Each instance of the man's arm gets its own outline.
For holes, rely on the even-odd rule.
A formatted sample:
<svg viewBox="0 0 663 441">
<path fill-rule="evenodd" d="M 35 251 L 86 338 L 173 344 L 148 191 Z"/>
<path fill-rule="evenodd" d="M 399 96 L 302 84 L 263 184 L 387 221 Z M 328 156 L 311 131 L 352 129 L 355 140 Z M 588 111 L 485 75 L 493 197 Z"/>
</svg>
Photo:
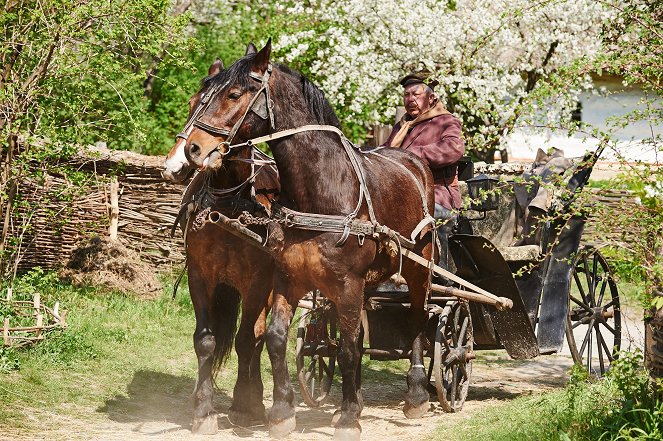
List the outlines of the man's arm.
<svg viewBox="0 0 663 441">
<path fill-rule="evenodd" d="M 440 168 L 446 166 L 456 163 L 463 155 L 465 151 L 465 144 L 462 135 L 462 130 L 461 125 L 457 118 L 451 115 L 442 115 L 429 121 L 418 141 L 425 142 L 425 144 L 408 146 L 408 150 L 426 160 L 432 169 Z"/>
</svg>

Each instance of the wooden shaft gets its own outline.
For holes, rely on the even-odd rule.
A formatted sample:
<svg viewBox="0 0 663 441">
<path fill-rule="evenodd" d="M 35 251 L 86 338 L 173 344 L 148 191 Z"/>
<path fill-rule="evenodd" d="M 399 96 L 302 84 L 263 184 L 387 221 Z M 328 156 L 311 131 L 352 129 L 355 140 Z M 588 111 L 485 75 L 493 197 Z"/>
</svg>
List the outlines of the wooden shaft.
<svg viewBox="0 0 663 441">
<path fill-rule="evenodd" d="M 440 267 L 407 249 L 401 247 L 402 254 L 415 262 L 427 267 L 432 266 L 433 272 L 438 275 L 442 276 L 467 288 L 471 289 L 473 291 L 497 302 L 502 303 L 501 298 L 467 281 Z M 390 241 L 392 246 L 397 247 L 397 245 L 394 241 Z"/>
<path fill-rule="evenodd" d="M 466 291 L 451 287 L 441 286 L 443 285 L 432 284 L 431 289 L 432 291 L 461 298 L 494 306 L 499 310 L 512 309 L 513 303 L 510 299 L 502 297 L 497 297 L 494 299 L 483 294 Z"/>
<path fill-rule="evenodd" d="M 229 218 L 217 211 L 211 211 L 208 216 L 208 220 L 212 223 L 243 239 L 250 239 L 246 242 L 250 244 L 266 251 L 266 249 L 262 246 L 263 238 L 258 234 L 240 224 L 240 222 L 235 219 Z"/>
</svg>

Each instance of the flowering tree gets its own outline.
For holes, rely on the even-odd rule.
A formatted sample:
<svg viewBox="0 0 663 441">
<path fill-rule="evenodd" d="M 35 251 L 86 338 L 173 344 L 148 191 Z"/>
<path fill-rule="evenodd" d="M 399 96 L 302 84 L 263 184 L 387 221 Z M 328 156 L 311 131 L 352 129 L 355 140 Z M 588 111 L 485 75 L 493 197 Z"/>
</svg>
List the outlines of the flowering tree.
<svg viewBox="0 0 663 441">
<path fill-rule="evenodd" d="M 584 58 L 593 57 L 600 47 L 602 23 L 614 12 L 599 2 L 587 0 L 574 1 L 556 0 L 533 2 L 522 0 L 450 0 L 446 2 L 398 0 L 319 0 L 304 7 L 300 1 L 280 6 L 291 23 L 293 14 L 303 17 L 299 26 L 277 40 L 278 52 L 286 62 L 293 64 L 316 79 L 346 122 L 362 125 L 375 121 L 393 122 L 393 108 L 400 103 L 399 78 L 411 71 L 428 70 L 441 81 L 437 91 L 452 112 L 462 118 L 469 147 L 478 156 L 490 162 L 502 138 L 522 115 L 535 114 L 547 121 L 567 117 L 575 107 L 579 91 L 591 85 L 588 75 L 568 78 L 563 93 L 543 111 L 530 102 L 528 95 L 537 88 L 544 87 L 548 74 Z"/>
</svg>

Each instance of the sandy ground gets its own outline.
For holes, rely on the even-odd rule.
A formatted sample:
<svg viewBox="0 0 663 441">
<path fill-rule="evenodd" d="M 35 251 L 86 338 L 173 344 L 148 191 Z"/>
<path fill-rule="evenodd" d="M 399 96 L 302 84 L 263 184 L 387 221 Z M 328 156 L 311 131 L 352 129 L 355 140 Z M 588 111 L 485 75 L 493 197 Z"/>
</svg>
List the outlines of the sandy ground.
<svg viewBox="0 0 663 441">
<path fill-rule="evenodd" d="M 0 434 L 1 440 L 214 440 L 269 439 L 267 428 L 263 426 L 244 428 L 233 426 L 225 416 L 232 398 L 221 391 L 217 394 L 216 406 L 219 413 L 219 433 L 214 436 L 198 436 L 191 434 L 191 394 L 193 379 L 185 377 L 176 377 L 156 372 L 138 372 L 127 387 L 127 394 L 108 398 L 101 408 L 80 409 L 72 407 L 70 414 L 82 417 L 62 417 L 63 412 L 51 412 L 43 408 L 29 410 L 36 420 L 49 422 L 42 433 L 27 435 L 21 432 Z M 380 384 L 369 374 L 363 384 L 365 407 L 360 421 L 363 429 L 362 440 L 368 441 L 399 440 L 423 440 L 444 431 L 445 424 L 479 415 L 481 409 L 499 402 L 563 387 L 567 381 L 572 361 L 566 350 L 559 354 L 542 356 L 526 361 L 509 360 L 504 351 L 479 352 L 473 367 L 472 381 L 467 402 L 460 413 L 446 415 L 432 398 L 430 411 L 421 419 L 407 420 L 401 410 L 406 386 L 403 373 L 380 374 Z M 317 409 L 307 408 L 302 402 L 297 409 L 297 430 L 286 439 L 292 440 L 331 440 L 334 430 L 329 424 L 340 399 L 340 386 L 335 382 L 330 402 Z M 642 347 L 642 327 L 639 311 L 623 311 L 624 333 L 623 348 Z M 380 369 L 379 362 L 373 362 L 369 369 Z M 271 396 L 266 396 L 266 406 L 270 405 Z M 446 435 L 453 440 L 453 432 Z"/>
</svg>

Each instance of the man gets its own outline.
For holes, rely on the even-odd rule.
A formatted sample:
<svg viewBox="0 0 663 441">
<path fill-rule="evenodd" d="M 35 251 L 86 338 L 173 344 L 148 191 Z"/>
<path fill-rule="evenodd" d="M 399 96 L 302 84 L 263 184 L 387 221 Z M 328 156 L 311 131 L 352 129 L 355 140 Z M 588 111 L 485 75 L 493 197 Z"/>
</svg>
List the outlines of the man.
<svg viewBox="0 0 663 441">
<path fill-rule="evenodd" d="M 404 87 L 403 98 L 406 114 L 394 127 L 384 146 L 402 148 L 410 151 L 425 160 L 433 172 L 435 187 L 435 211 L 434 216 L 442 225 L 437 229 L 442 247 L 440 258 L 440 265 L 448 269 L 448 236 L 454 228 L 456 221 L 455 209 L 460 208 L 461 200 L 457 174 L 458 170 L 457 163 L 464 153 L 465 148 L 460 121 L 448 111 L 434 93 L 434 87 L 439 83 L 435 80 L 429 81 L 425 73 L 414 73 L 404 77 L 399 83 Z"/>
</svg>

